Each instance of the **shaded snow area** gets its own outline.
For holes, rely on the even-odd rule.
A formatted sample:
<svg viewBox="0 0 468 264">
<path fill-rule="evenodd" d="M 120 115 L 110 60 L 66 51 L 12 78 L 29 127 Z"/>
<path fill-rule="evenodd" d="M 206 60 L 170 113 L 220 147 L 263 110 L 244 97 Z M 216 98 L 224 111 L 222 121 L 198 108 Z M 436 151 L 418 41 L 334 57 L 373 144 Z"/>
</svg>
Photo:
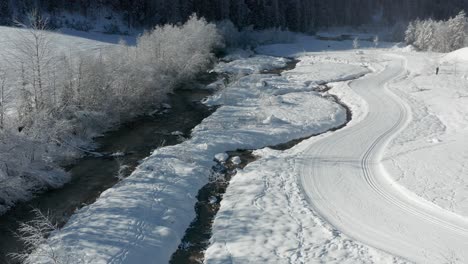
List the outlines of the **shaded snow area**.
<svg viewBox="0 0 468 264">
<path fill-rule="evenodd" d="M 421 53 L 400 53 L 407 59 L 408 77 L 392 86 L 401 98 L 404 98 L 411 108 L 413 117 L 408 127 L 393 142 L 386 156 L 385 165 L 397 181 L 409 190 L 445 209 L 467 217 L 468 213 L 468 150 L 465 143 L 468 136 L 468 68 L 465 63 L 468 56 L 467 48 L 447 54 Z M 440 67 L 440 73 L 436 76 L 436 67 Z"/>
<path fill-rule="evenodd" d="M 362 67 L 344 65 L 342 70 L 337 63 L 333 76 L 316 66 L 311 80 L 288 73 L 283 76 L 254 74 L 240 78 L 204 102 L 209 105 L 221 105 L 213 114 L 193 130 L 191 139 L 179 145 L 158 149 L 140 165 L 132 175 L 113 188 L 103 193 L 95 203 L 82 209 L 74 215 L 61 231 L 52 235 L 49 241 L 54 253 L 94 263 L 167 263 L 171 255 L 177 248 L 186 229 L 195 217 L 194 207 L 198 190 L 208 182 L 212 166 L 216 164 L 214 159 L 221 160 L 226 158 L 222 153 L 230 150 L 243 149 L 256 149 L 323 132 L 346 123 L 346 109 L 315 92 L 310 84 L 314 79 L 341 80 L 348 75 L 350 70 L 357 74 L 365 74 L 368 70 Z M 269 69 L 278 68 L 276 61 L 286 62 L 286 60 L 260 56 L 249 59 L 253 65 L 242 62 L 243 68 Z M 31 257 L 39 263 L 48 261 L 37 255 Z M 262 63 L 269 60 L 267 68 Z M 323 72 L 327 76 L 321 76 L 319 72 Z"/>
</svg>

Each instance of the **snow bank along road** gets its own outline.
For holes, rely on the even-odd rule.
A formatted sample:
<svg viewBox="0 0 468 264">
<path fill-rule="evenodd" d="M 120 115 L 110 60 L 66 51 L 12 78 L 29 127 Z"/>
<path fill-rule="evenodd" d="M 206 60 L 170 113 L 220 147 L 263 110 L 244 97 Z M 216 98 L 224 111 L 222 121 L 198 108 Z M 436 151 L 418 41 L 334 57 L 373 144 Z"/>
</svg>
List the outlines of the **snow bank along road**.
<svg viewBox="0 0 468 264">
<path fill-rule="evenodd" d="M 303 153 L 303 162 L 300 169 L 300 184 L 311 206 L 327 221 L 352 238 L 388 252 L 419 263 L 468 263 L 468 219 L 442 209 L 433 204 L 418 197 L 395 183 L 380 162 L 386 145 L 406 126 L 410 119 L 410 110 L 401 99 L 388 90 L 388 85 L 405 74 L 405 63 L 403 59 L 392 56 L 384 69 L 380 72 L 353 82 L 351 86 L 368 104 L 368 112 L 363 120 L 310 145 Z"/>
</svg>

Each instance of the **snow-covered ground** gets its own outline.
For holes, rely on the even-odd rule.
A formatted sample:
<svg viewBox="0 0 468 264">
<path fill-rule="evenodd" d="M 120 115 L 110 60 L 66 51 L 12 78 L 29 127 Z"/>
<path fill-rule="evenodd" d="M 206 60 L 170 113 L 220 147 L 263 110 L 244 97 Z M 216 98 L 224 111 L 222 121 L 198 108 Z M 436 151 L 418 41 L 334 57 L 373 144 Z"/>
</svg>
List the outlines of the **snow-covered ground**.
<svg viewBox="0 0 468 264">
<path fill-rule="evenodd" d="M 209 105 L 223 105 L 194 130 L 191 139 L 177 146 L 159 149 L 146 159 L 130 177 L 101 195 L 97 202 L 80 210 L 61 231 L 53 234 L 49 241 L 55 253 L 76 257 L 95 263 L 143 263 L 156 260 L 165 264 L 177 247 L 187 227 L 194 217 L 195 194 L 207 181 L 215 158 L 225 151 L 243 148 L 255 149 L 259 159 L 237 173 L 231 182 L 214 223 L 211 244 L 206 253 L 205 263 L 407 263 L 400 256 L 425 263 L 464 263 L 465 259 L 468 187 L 465 166 L 468 155 L 463 143 L 467 129 L 466 102 L 468 95 L 465 61 L 468 52 L 462 50 L 448 55 L 415 52 L 408 48 L 393 48 L 393 44 L 381 43 L 382 49 L 372 49 L 372 42 L 361 42 L 364 51 L 351 51 L 352 41 L 319 41 L 311 37 L 299 36 L 297 43 L 268 45 L 256 49 L 261 54 L 300 58 L 297 68 L 278 76 L 256 74 L 260 71 L 284 65 L 284 60 L 265 56 L 249 59 L 239 55 L 240 60 L 220 65 L 216 71 L 248 74 L 205 101 Z M 346 119 L 345 109 L 312 91 L 320 84 L 332 82 L 330 93 L 340 98 L 353 111 L 353 120 L 340 133 L 331 132 L 306 140 L 289 150 L 277 151 L 263 147 L 318 133 L 343 124 Z M 375 138 L 375 142 L 361 158 L 350 155 L 361 151 Z M 368 74 L 371 68 L 372 74 L 356 82 L 350 80 Z M 353 138 L 355 142 L 340 142 L 345 137 Z M 328 178 L 319 176 L 329 168 Z M 318 158 L 317 152 L 332 156 Z M 436 66 L 440 66 L 440 75 L 435 75 Z M 362 168 L 367 168 L 363 177 L 359 177 Z"/>
<path fill-rule="evenodd" d="M 300 153 L 309 145 L 332 133 L 317 136 L 303 142 L 293 149 L 282 152 L 266 148 L 255 152 L 259 159 L 237 173 L 232 180 L 227 192 L 224 196 L 214 224 L 213 235 L 210 246 L 205 254 L 205 263 L 210 264 L 235 263 L 405 263 L 405 261 L 355 241 L 343 234 L 325 221 L 315 211 L 311 209 L 302 193 L 297 181 L 300 174 L 300 164 L 307 162 L 309 157 L 299 158 Z M 349 125 L 356 123 L 366 114 L 366 103 L 350 89 L 347 83 L 334 84 L 331 92 L 340 97 L 346 98 L 345 103 L 351 106 L 354 118 Z"/>
<path fill-rule="evenodd" d="M 251 163 L 234 177 L 221 203 L 221 208 L 215 219 L 211 244 L 206 253 L 205 263 L 359 263 L 406 263 L 403 260 L 355 241 L 345 235 L 326 222 L 315 210 L 311 209 L 298 183 L 301 164 L 307 163 L 310 157 L 300 155 L 307 147 L 331 134 L 326 134 L 306 140 L 290 150 L 282 152 L 266 148 L 255 152 L 259 157 L 258 161 Z M 304 47 L 309 50 L 320 49 L 314 45 L 329 45 L 312 39 L 295 44 L 261 46 L 257 51 L 269 54 L 293 56 L 301 60 L 295 69 L 282 74 L 288 78 L 312 86 L 324 83 L 329 83 L 335 80 L 344 82 L 328 84 L 333 88 L 329 92 L 337 96 L 350 107 L 354 119 L 347 125 L 352 126 L 364 118 L 367 113 L 367 103 L 358 96 L 349 86 L 348 82 L 342 80 L 358 78 L 368 71 L 356 71 L 356 65 L 368 65 L 374 60 L 364 59 L 361 53 L 333 51 L 312 53 L 303 53 Z M 337 42 L 332 44 L 344 50 L 352 46 L 351 42 Z M 334 74 L 342 71 L 344 79 L 337 78 Z M 380 65 L 371 65 L 380 69 Z"/>
<path fill-rule="evenodd" d="M 411 107 L 413 116 L 411 123 L 391 145 L 385 160 L 385 166 L 391 170 L 391 174 L 401 184 L 418 195 L 434 203 L 443 208 L 464 216 L 468 218 L 468 150 L 465 143 L 468 133 L 468 68 L 466 64 L 468 57 L 467 48 L 449 54 L 425 53 L 401 53 L 407 60 L 409 77 L 395 85 L 402 98 L 406 100 Z M 440 67 L 440 73 L 436 76 L 436 67 Z"/>
<path fill-rule="evenodd" d="M 414 52 L 411 48 L 378 50 L 366 50 L 362 52 L 337 52 L 307 53 L 303 51 L 319 51 L 330 46 L 340 49 L 349 46 L 349 42 L 326 44 L 304 39 L 295 44 L 265 46 L 256 50 L 268 54 L 294 56 L 316 56 L 315 61 L 339 61 L 343 63 L 365 63 L 379 75 L 367 89 L 375 89 L 393 75 L 399 77 L 387 86 L 408 104 L 411 117 L 396 127 L 404 128 L 387 147 L 381 158 L 383 166 L 392 178 L 369 176 L 370 185 L 392 203 L 385 205 L 362 189 L 356 193 L 358 179 L 350 178 L 359 165 L 345 156 L 360 148 L 372 134 L 365 136 L 360 123 L 370 119 L 387 125 L 393 122 L 392 114 L 375 119 L 377 102 L 370 110 L 367 103 L 353 92 L 367 93 L 358 83 L 351 89 L 342 83 L 332 89 L 353 111 L 353 120 L 346 129 L 354 132 L 338 133 L 327 146 L 326 139 L 335 133 L 330 133 L 305 141 L 290 150 L 282 152 L 265 149 L 256 152 L 261 158 L 238 173 L 231 183 L 214 224 L 214 234 L 206 254 L 206 263 L 401 263 L 407 261 L 367 247 L 355 241 L 363 241 L 390 253 L 423 263 L 465 263 L 468 192 L 466 176 L 467 153 L 463 140 L 466 136 L 467 67 L 462 65 L 468 59 L 468 51 L 464 49 L 447 55 Z M 337 146 L 341 151 L 332 152 L 333 143 L 354 133 L 363 134 L 356 142 L 343 142 Z M 389 112 L 393 111 L 392 97 L 382 91 L 379 99 Z M 398 75 L 397 61 L 405 60 L 408 74 Z M 385 135 L 376 141 L 377 157 L 382 154 L 379 149 L 385 145 Z M 317 169 L 322 164 L 333 172 L 324 177 Z M 377 162 L 361 166 L 378 167 L 377 173 L 382 173 Z M 381 128 L 366 126 L 367 130 L 375 132 Z M 322 150 L 323 157 L 314 155 L 317 148 Z M 435 76 L 436 66 L 440 66 L 440 74 Z M 371 150 L 364 158 L 373 157 Z M 309 175 L 316 180 L 310 185 Z M 335 156 L 324 156 L 331 151 Z M 311 203 L 320 213 L 310 208 Z M 393 204 L 400 204 L 396 211 Z M 355 240 L 348 238 L 345 234 L 351 235 Z M 406 211 L 412 207 L 415 211 Z"/>
<path fill-rule="evenodd" d="M 219 73 L 226 73 L 232 75 L 246 75 L 256 73 L 260 73 L 265 70 L 278 69 L 286 67 L 288 60 L 284 58 L 277 58 L 269 56 L 258 55 L 258 56 L 251 57 L 246 54 L 241 54 L 237 53 L 233 55 L 227 57 L 232 58 L 237 58 L 236 60 L 229 62 L 221 62 L 215 67 L 213 71 Z"/>
<path fill-rule="evenodd" d="M 156 151 L 142 163 L 132 175 L 113 188 L 103 193 L 96 203 L 84 208 L 74 215 L 63 229 L 51 237 L 50 246 L 62 254 L 72 253 L 94 263 L 143 263 L 157 259 L 160 263 L 166 263 L 177 247 L 187 227 L 194 218 L 194 206 L 198 190 L 207 182 L 216 154 L 235 149 L 256 149 L 323 132 L 346 123 L 346 112 L 344 108 L 312 90 L 317 86 L 312 84 L 315 80 L 324 81 L 341 80 L 363 75 L 368 72 L 367 68 L 357 65 L 352 66 L 336 64 L 333 72 L 321 71 L 320 67 L 312 67 L 306 58 L 297 68 L 297 74 L 291 72 L 282 76 L 266 74 L 252 74 L 241 78 L 204 102 L 210 105 L 222 105 L 216 112 L 193 130 L 191 139 L 177 146 L 162 148 Z M 314 72 L 308 80 L 301 71 L 301 67 L 310 67 Z M 272 62 L 268 68 L 276 68 L 275 64 L 276 58 L 268 58 Z M 261 56 L 261 64 L 268 57 Z M 257 64 L 260 60 L 252 59 L 252 63 Z M 324 67 L 330 66 L 327 62 Z"/>
</svg>

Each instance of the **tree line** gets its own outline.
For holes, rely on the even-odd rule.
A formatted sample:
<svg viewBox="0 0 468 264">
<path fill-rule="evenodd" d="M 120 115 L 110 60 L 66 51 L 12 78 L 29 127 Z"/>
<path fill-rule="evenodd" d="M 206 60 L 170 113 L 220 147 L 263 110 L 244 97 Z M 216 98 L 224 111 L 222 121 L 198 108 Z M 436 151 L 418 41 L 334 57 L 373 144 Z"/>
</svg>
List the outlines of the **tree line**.
<svg viewBox="0 0 468 264">
<path fill-rule="evenodd" d="M 59 16 L 63 11 L 80 14 L 87 17 L 99 16 L 103 15 L 106 9 L 122 15 L 122 20 L 130 27 L 149 27 L 169 23 L 177 23 L 185 21 L 191 14 L 196 13 L 210 21 L 230 20 L 237 26 L 242 28 L 253 24 L 257 30 L 274 27 L 286 28 L 293 31 L 312 32 L 319 28 L 348 25 L 353 26 L 371 23 L 393 24 L 403 20 L 407 22 L 417 18 L 424 19 L 431 18 L 437 20 L 446 19 L 468 8 L 468 0 L 436 0 L 432 1 L 424 0 L 286 0 L 117 0 L 80 0 L 72 1 L 50 0 L 2 0 L 0 4 L 0 23 L 7 23 L 14 17 L 21 17 L 34 7 L 48 13 L 53 17 Z"/>
<path fill-rule="evenodd" d="M 442 52 L 450 52 L 465 47 L 467 43 L 467 36 L 468 23 L 465 12 L 461 11 L 458 15 L 447 20 L 437 20 L 431 19 L 421 20 L 417 20 L 410 22 L 405 33 L 405 42 L 410 45 L 411 45 L 420 50 Z"/>
</svg>

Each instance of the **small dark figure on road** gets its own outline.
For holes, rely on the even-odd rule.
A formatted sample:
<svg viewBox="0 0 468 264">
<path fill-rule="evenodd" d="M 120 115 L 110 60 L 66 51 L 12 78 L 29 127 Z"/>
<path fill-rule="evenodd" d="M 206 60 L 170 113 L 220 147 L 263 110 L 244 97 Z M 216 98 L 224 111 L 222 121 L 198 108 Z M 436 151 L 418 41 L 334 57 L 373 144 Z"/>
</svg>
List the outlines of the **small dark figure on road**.
<svg viewBox="0 0 468 264">
<path fill-rule="evenodd" d="M 436 70 L 436 75 L 438 75 L 439 71 L 439 67 L 437 67 Z"/>
</svg>

